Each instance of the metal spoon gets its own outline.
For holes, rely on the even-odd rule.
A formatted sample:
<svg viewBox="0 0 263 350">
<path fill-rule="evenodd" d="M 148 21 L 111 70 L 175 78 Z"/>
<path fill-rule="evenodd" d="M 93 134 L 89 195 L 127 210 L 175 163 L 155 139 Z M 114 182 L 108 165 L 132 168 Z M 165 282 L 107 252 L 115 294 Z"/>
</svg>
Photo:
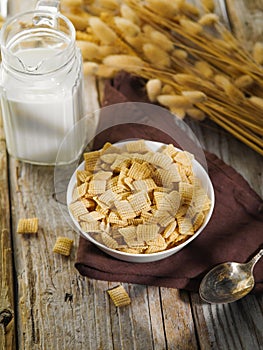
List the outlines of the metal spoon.
<svg viewBox="0 0 263 350">
<path fill-rule="evenodd" d="M 204 277 L 201 282 L 199 290 L 200 297 L 205 301 L 211 303 L 230 303 L 235 301 L 243 297 L 249 293 L 254 287 L 254 283 L 253 270 L 255 265 L 258 261 L 263 255 L 263 249 L 261 249 L 249 262 L 245 263 L 228 262 L 218 265 L 208 272 Z"/>
</svg>

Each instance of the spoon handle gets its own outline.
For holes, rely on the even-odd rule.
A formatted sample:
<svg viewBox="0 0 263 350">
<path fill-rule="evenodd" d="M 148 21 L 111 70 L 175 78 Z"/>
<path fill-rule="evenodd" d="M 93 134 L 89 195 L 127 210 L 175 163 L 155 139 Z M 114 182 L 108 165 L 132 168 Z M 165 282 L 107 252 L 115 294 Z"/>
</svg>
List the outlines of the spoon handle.
<svg viewBox="0 0 263 350">
<path fill-rule="evenodd" d="M 255 265 L 258 261 L 263 255 L 263 249 L 261 249 L 248 263 L 249 266 L 250 264 L 250 268 L 253 269 Z"/>
</svg>

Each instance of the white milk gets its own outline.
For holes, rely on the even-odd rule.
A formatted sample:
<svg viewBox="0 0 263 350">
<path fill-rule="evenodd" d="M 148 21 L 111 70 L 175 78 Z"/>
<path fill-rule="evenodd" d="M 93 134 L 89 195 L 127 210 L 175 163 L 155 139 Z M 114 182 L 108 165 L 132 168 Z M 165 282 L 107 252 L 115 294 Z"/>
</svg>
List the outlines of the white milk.
<svg viewBox="0 0 263 350">
<path fill-rule="evenodd" d="M 19 159 L 40 164 L 55 164 L 59 147 L 65 136 L 83 116 L 83 84 L 81 66 L 77 58 L 70 71 L 66 70 L 59 72 L 50 73 L 40 79 L 39 76 L 27 74 L 28 84 L 18 78 L 12 79 L 7 72 L 3 79 L 5 80 L 4 89 L 1 101 L 3 114 L 5 131 L 9 153 Z M 51 61 L 45 62 L 41 62 L 43 58 L 53 56 L 55 52 L 54 48 L 50 49 L 48 48 L 35 48 L 16 52 L 16 56 L 20 58 L 24 65 L 32 72 L 36 67 L 36 72 L 43 64 L 46 71 L 52 71 L 52 62 L 58 64 L 56 56 Z M 81 140 L 78 138 L 75 144 L 70 143 L 68 146 L 68 153 L 62 161 L 66 163 L 76 157 L 79 150 Z"/>
</svg>

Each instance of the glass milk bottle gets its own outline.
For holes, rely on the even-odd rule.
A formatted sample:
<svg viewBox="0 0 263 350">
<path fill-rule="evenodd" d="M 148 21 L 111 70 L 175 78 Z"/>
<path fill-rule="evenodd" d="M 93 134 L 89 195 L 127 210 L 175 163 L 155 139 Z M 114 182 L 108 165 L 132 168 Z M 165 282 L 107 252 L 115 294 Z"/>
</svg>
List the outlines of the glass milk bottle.
<svg viewBox="0 0 263 350">
<path fill-rule="evenodd" d="M 1 50 L 2 56 L 1 79 L 2 90 L 1 95 L 1 105 L 8 152 L 18 159 L 30 163 L 48 165 L 55 164 L 58 150 L 65 136 L 84 115 L 84 94 L 81 52 L 75 47 L 75 29 L 71 22 L 57 11 L 57 0 L 51 3 L 56 6 L 50 6 L 48 1 L 40 1 L 37 10 L 23 13 L 16 16 L 7 21 L 1 30 Z M 78 156 L 81 138 L 77 134 L 75 142 L 68 145 L 68 149 L 64 156 L 63 163 L 69 162 Z"/>
</svg>

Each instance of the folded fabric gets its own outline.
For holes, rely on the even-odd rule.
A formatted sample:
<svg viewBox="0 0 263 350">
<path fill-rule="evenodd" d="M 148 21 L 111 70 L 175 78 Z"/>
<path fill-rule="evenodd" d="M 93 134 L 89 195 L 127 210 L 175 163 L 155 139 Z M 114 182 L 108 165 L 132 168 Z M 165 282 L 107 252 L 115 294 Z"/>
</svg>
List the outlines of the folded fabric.
<svg viewBox="0 0 263 350">
<path fill-rule="evenodd" d="M 263 245 L 263 203 L 260 197 L 251 189 L 249 185 L 235 170 L 211 153 L 205 152 L 209 175 L 214 187 L 216 200 L 213 215 L 205 230 L 193 241 L 179 252 L 161 261 L 146 263 L 130 263 L 116 259 L 104 253 L 93 244 L 84 238 L 80 237 L 75 266 L 82 275 L 91 278 L 110 281 L 125 282 L 182 289 L 193 291 L 198 291 L 200 281 L 207 271 L 219 263 L 228 261 L 247 262 Z M 174 141 L 166 134 L 157 129 L 146 125 L 142 128 L 135 124 L 119 125 L 105 129 L 105 119 L 108 115 L 102 115 L 98 128 L 98 132 L 94 144 L 94 149 L 99 149 L 106 142 L 114 142 L 128 138 L 142 138 L 169 143 Z M 104 106 L 128 101 L 147 102 L 143 80 L 121 72 L 112 82 L 108 81 L 105 88 L 104 99 Z M 255 284 L 252 293 L 263 293 L 263 259 L 257 263 L 254 270 Z"/>
</svg>

